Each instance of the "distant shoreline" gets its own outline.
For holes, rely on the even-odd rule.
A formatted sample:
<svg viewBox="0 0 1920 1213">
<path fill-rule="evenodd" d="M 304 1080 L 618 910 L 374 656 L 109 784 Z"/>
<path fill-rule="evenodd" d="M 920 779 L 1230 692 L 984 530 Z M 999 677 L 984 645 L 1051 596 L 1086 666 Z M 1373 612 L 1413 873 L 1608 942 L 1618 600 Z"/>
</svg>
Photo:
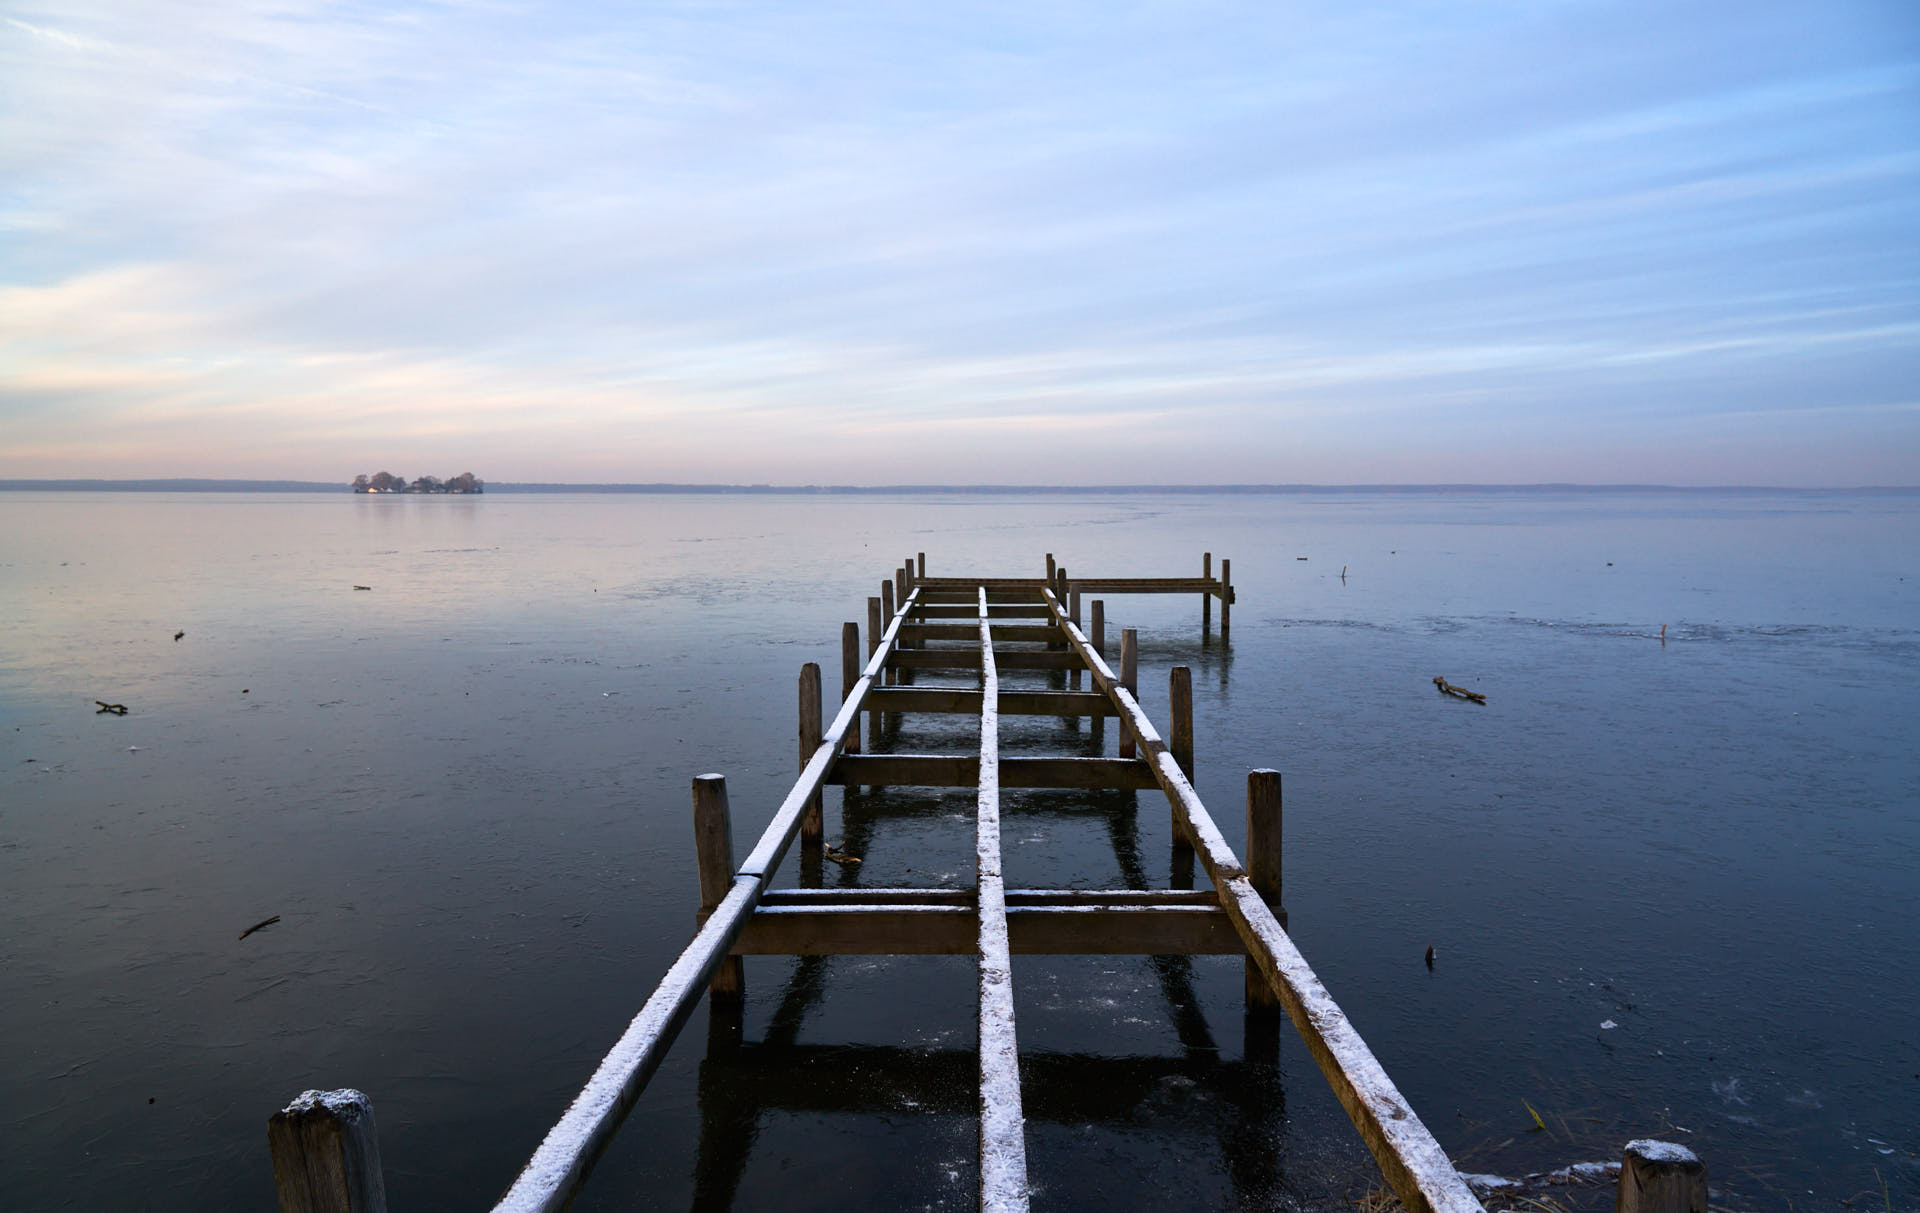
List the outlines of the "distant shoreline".
<svg viewBox="0 0 1920 1213">
<path fill-rule="evenodd" d="M 489 481 L 485 495 L 514 494 L 794 495 L 965 495 L 998 496 L 1090 494 L 1107 495 L 1325 495 L 1355 493 L 1427 495 L 1454 493 L 1587 493 L 1610 494 L 1671 493 L 1761 494 L 1765 493 L 1920 494 L 1920 485 L 1833 487 L 1811 486 L 1697 486 L 1650 484 L 1361 484 L 1339 485 L 1283 484 L 1189 485 L 1098 484 L 1090 485 L 753 485 L 653 483 L 617 484 L 521 483 Z M 345 496 L 421 496 L 441 494 L 354 494 L 346 482 L 168 478 L 164 479 L 92 479 L 0 480 L 0 491 L 139 492 L 333 493 Z"/>
</svg>

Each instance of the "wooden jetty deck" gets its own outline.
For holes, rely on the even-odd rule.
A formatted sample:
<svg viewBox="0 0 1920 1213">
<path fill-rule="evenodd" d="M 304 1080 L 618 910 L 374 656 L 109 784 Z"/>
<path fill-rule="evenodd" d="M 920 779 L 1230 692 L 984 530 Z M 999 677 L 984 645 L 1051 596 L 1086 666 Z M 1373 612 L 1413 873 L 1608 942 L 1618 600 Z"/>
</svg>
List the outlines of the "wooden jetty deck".
<svg viewBox="0 0 1920 1213">
<path fill-rule="evenodd" d="M 567 1204 L 704 995 L 718 1016 L 740 1004 L 746 955 L 959 954 L 978 956 L 978 1099 L 981 1208 L 999 1212 L 1030 1207 L 1012 958 L 1016 954 L 1245 955 L 1249 1012 L 1290 1018 L 1393 1189 L 1408 1210 L 1463 1213 L 1481 1206 L 1287 935 L 1281 899 L 1281 778 L 1276 770 L 1251 771 L 1247 783 L 1248 858 L 1236 857 L 1193 787 L 1192 681 L 1185 666 L 1170 671 L 1170 727 L 1165 737 L 1139 706 L 1135 631 L 1121 631 L 1117 670 L 1110 661 L 1103 594 L 1198 594 L 1206 629 L 1217 599 L 1221 642 L 1229 642 L 1233 592 L 1228 561 L 1196 578 L 1073 578 L 1048 555 L 1046 575 L 1030 578 L 929 576 L 923 554 L 902 564 L 868 603 L 867 644 L 856 622 L 842 627 L 842 700 L 829 722 L 822 719 L 820 669 L 805 665 L 799 680 L 799 777 L 744 860 L 734 860 L 726 780 L 717 773 L 696 777 L 692 788 L 701 902 L 698 932 L 496 1206 L 496 1213 L 559 1210 Z M 1197 859 L 1212 888 L 1008 889 L 1002 877 L 1001 793 L 1020 788 L 1083 789 L 1134 809 L 1136 791 L 1159 788 L 1170 807 L 1177 855 Z M 829 784 L 855 788 L 914 786 L 975 789 L 975 882 L 972 888 L 818 888 L 823 834 L 822 791 Z M 1019 714 L 1118 724 L 1118 757 L 1002 755 L 1000 719 Z M 956 753 L 874 753 L 861 746 L 863 714 L 869 739 L 880 738 L 886 719 L 914 712 L 978 718 L 978 748 Z M 352 1124 L 332 1139 L 298 1142 L 276 1116 L 275 1166 L 284 1208 L 302 1208 L 299 1185 L 318 1168 L 355 1173 Z M 725 1145 L 703 1141 L 699 1172 L 719 1182 L 740 1160 Z M 802 842 L 801 886 L 775 888 L 772 879 L 797 838 Z M 1048 690 L 1001 687 L 1001 670 L 1053 671 Z M 756 1050 L 749 1046 L 708 1061 L 716 1074 L 752 1065 Z M 972 686 L 915 685 L 923 671 L 977 682 Z M 376 1185 L 378 1168 L 369 1112 L 363 1121 Z M 788 1081 L 790 1100 L 820 1098 Z"/>
</svg>

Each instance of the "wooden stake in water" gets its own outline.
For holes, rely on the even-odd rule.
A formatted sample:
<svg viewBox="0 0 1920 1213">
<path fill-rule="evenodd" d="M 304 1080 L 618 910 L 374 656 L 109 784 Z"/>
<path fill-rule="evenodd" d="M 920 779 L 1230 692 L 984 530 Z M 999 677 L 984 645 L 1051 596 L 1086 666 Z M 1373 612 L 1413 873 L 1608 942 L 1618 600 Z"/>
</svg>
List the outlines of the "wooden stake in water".
<svg viewBox="0 0 1920 1213">
<path fill-rule="evenodd" d="M 822 697 L 819 664 L 810 662 L 803 665 L 798 683 L 798 744 L 799 770 L 803 771 L 822 741 Z M 817 790 L 808 801 L 807 811 L 802 820 L 800 834 L 803 843 L 817 848 L 824 836 L 823 798 Z"/>
<path fill-rule="evenodd" d="M 1616 1213 L 1706 1213 L 1709 1204 L 1706 1167 L 1691 1150 L 1676 1144 L 1643 1139 L 1629 1142 L 1625 1148 L 1616 1196 Z"/>
<path fill-rule="evenodd" d="M 869 660 L 877 649 L 887 626 L 884 604 L 882 597 L 868 597 L 867 602 L 868 628 L 868 640 L 867 655 Z M 876 708 L 868 712 L 868 725 L 870 735 L 877 740 L 881 736 L 883 725 L 882 713 Z"/>
<path fill-rule="evenodd" d="M 382 1168 L 371 1101 L 358 1090 L 345 1089 L 333 1091 L 308 1090 L 269 1119 L 268 1136 L 280 1213 L 386 1213 Z"/>
<path fill-rule="evenodd" d="M 1285 913 L 1282 907 L 1282 780 L 1280 771 L 1262 768 L 1250 772 L 1247 781 L 1247 875 L 1254 889 L 1285 927 Z M 1259 966 L 1250 959 L 1246 962 L 1245 978 L 1246 1004 L 1249 1011 L 1272 1014 L 1282 1011 L 1282 1001 Z"/>
<path fill-rule="evenodd" d="M 843 624 L 842 645 L 843 703 L 852 695 L 856 684 L 861 678 L 864 665 L 859 646 L 859 628 L 857 623 L 847 622 Z M 848 726 L 845 736 L 844 752 L 857 753 L 861 751 L 859 718 L 856 712 Z"/>
<path fill-rule="evenodd" d="M 1223 645 L 1230 642 L 1230 612 L 1233 599 L 1230 572 L 1230 559 L 1222 558 L 1220 571 L 1221 591 L 1220 632 Z"/>
<path fill-rule="evenodd" d="M 1137 629 L 1122 629 L 1120 684 L 1131 694 L 1137 695 Z M 1128 721 L 1122 719 L 1119 742 L 1119 758 L 1131 758 L 1135 756 L 1135 734 Z"/>
<path fill-rule="evenodd" d="M 1190 667 L 1176 666 L 1169 670 L 1169 707 L 1170 729 L 1168 747 L 1177 764 L 1191 783 L 1194 777 L 1194 753 L 1192 685 Z M 1191 843 L 1182 825 L 1178 811 L 1172 811 L 1172 840 L 1176 847 L 1190 847 Z"/>
<path fill-rule="evenodd" d="M 732 888 L 734 873 L 729 801 L 724 776 L 705 773 L 692 781 L 697 857 L 701 895 L 700 922 L 704 922 Z M 708 986 L 712 1000 L 738 1002 L 744 998 L 744 974 L 742 958 L 729 956 L 722 960 Z"/>
<path fill-rule="evenodd" d="M 893 582 L 883 580 L 880 589 L 881 617 L 878 625 L 870 625 L 870 632 L 874 626 L 883 629 L 890 627 L 895 611 L 895 586 Z M 896 682 L 897 673 L 890 660 L 883 675 L 883 685 L 891 685 Z M 880 725 L 875 723 L 874 729 L 876 742 Z M 874 633 L 874 638 L 878 639 L 879 633 Z"/>
<path fill-rule="evenodd" d="M 1202 634 L 1204 639 L 1210 631 L 1211 623 L 1211 609 L 1212 593 L 1210 589 L 1202 593 Z M 1212 576 L 1212 553 L 1203 553 L 1203 578 L 1210 580 Z"/>
</svg>

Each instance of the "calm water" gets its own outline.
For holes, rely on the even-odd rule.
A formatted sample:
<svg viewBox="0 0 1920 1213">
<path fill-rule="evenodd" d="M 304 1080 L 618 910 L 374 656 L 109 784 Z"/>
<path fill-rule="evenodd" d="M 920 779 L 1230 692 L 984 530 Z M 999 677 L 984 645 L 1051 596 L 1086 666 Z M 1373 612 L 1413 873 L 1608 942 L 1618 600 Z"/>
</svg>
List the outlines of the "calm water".
<svg viewBox="0 0 1920 1213">
<path fill-rule="evenodd" d="M 1200 792 L 1237 846 L 1247 769 L 1286 772 L 1287 902 L 1296 939 L 1431 1128 L 1468 1170 L 1515 1174 L 1616 1155 L 1628 1137 L 1663 1132 L 1699 1150 L 1726 1208 L 1920 1207 L 1920 496 L 1781 494 L 1364 494 L 1299 497 L 367 497 L 0 494 L 0 1174 L 19 1208 L 270 1208 L 264 1118 L 306 1086 L 357 1085 L 374 1096 L 394 1208 L 481 1207 L 507 1183 L 690 934 L 696 897 L 686 790 L 694 773 L 728 775 L 740 845 L 755 837 L 792 779 L 794 675 L 817 660 L 837 691 L 839 626 L 904 556 L 925 550 L 933 573 L 1037 574 L 1049 550 L 1074 574 L 1192 575 L 1204 550 L 1232 558 L 1239 592 L 1232 649 L 1202 641 L 1193 599 L 1114 599 L 1109 625 L 1140 628 L 1145 705 L 1164 720 L 1167 667 L 1194 667 Z M 964 958 L 751 961 L 743 1046 L 706 1055 L 704 1016 L 683 1037 L 580 1202 L 587 1208 L 973 1208 L 972 967 Z M 1244 1044 L 1237 959 L 1021 958 L 1016 977 L 1038 1206 L 1158 1209 L 1172 1190 L 1198 1208 L 1339 1194 L 1367 1182 L 1364 1155 L 1290 1029 L 1275 1060 Z M 1154 796 L 1088 805 L 1032 794 L 1008 806 L 1008 883 L 1167 883 L 1167 812 Z M 865 884 L 969 883 L 972 799 L 899 792 L 829 806 L 829 835 L 865 853 Z M 967 725 L 913 724 L 889 744 L 933 751 L 967 744 Z M 1073 740 L 1057 722 L 1010 721 L 1009 752 Z M 1487 692 L 1485 708 L 1436 696 L 1433 674 Z"/>
</svg>

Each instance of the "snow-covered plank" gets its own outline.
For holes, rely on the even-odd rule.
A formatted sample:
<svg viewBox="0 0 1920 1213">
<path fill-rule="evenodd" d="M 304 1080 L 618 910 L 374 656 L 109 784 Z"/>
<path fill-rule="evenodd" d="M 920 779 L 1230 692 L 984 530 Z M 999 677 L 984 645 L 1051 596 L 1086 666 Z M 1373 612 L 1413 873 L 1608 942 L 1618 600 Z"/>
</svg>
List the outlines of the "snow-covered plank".
<svg viewBox="0 0 1920 1213">
<path fill-rule="evenodd" d="M 554 1125 L 495 1209 L 495 1213 L 550 1213 L 564 1208 L 659 1065 L 758 900 L 763 884 L 749 876 L 741 876 L 684 950 L 558 1122 Z"/>
<path fill-rule="evenodd" d="M 999 821 L 998 681 L 986 587 L 978 589 L 982 694 L 976 839 L 979 972 L 980 1207 L 989 1213 L 1021 1213 L 1029 1208 L 1021 1091 Z"/>
</svg>

